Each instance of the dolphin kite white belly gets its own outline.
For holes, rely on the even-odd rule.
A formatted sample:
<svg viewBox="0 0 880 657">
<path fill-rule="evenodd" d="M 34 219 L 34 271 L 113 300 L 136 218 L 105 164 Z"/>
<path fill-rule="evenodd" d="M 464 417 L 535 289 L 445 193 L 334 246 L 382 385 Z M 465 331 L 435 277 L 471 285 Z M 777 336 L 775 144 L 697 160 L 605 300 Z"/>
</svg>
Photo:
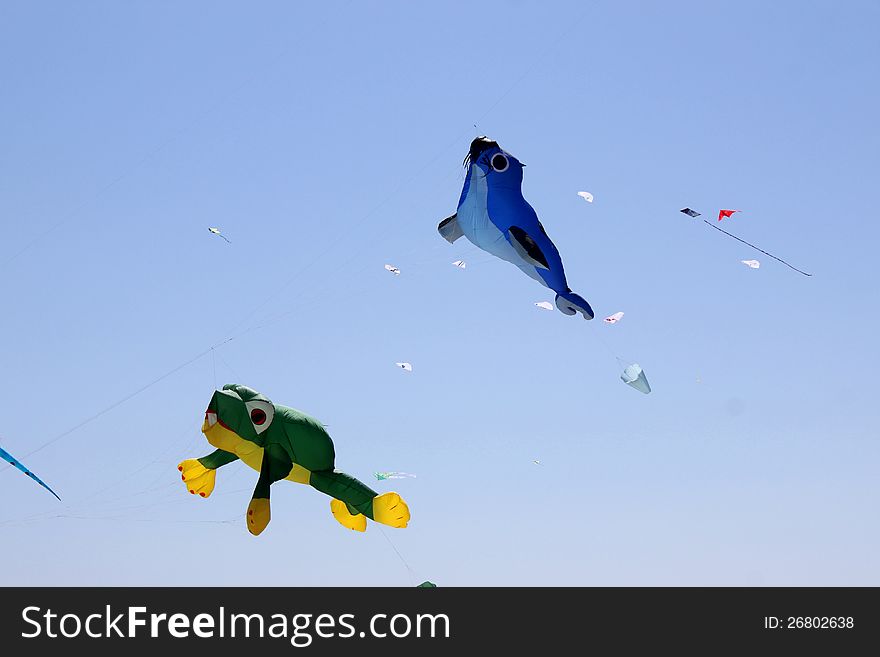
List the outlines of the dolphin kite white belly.
<svg viewBox="0 0 880 657">
<path fill-rule="evenodd" d="M 488 189 L 486 178 L 477 167 L 471 167 L 468 174 L 470 181 L 465 196 L 462 200 L 457 213 L 457 220 L 459 227 L 466 238 L 477 247 L 518 267 L 525 273 L 545 286 L 550 287 L 539 275 L 535 267 L 521 257 L 508 241 L 499 227 L 494 224 L 489 216 L 487 203 Z"/>
</svg>

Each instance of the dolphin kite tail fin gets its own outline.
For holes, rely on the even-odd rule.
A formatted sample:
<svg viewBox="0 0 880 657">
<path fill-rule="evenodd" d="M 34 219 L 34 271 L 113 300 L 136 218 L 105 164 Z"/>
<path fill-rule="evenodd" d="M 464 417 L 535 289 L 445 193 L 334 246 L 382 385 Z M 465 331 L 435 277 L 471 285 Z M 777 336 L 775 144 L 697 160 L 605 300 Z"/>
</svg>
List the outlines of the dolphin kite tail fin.
<svg viewBox="0 0 880 657">
<path fill-rule="evenodd" d="M 586 320 L 590 320 L 594 318 L 594 313 L 588 302 L 582 297 L 570 291 L 569 289 L 564 292 L 557 293 L 555 301 L 558 309 L 565 314 L 570 316 L 580 312 Z"/>
</svg>

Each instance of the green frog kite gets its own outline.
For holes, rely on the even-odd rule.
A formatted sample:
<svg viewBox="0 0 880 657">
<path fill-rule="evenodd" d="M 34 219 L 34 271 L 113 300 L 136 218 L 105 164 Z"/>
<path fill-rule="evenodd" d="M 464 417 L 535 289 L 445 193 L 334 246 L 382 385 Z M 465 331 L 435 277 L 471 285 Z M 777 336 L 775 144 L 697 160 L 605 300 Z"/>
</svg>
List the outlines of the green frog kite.
<svg viewBox="0 0 880 657">
<path fill-rule="evenodd" d="M 331 497 L 331 512 L 338 522 L 350 529 L 363 532 L 366 528 L 367 518 L 392 527 L 406 527 L 411 515 L 403 499 L 396 492 L 388 492 L 380 495 L 355 478 L 334 469 L 334 444 L 320 422 L 295 409 L 274 404 L 269 399 L 252 389 L 239 384 L 228 384 L 215 392 L 206 411 L 202 431 L 211 445 L 218 449 L 203 458 L 185 460 L 177 466 L 190 494 L 208 497 L 214 489 L 216 469 L 238 459 L 260 473 L 246 516 L 248 531 L 258 536 L 270 522 L 270 487 L 272 483 L 284 479 L 309 485 Z"/>
</svg>

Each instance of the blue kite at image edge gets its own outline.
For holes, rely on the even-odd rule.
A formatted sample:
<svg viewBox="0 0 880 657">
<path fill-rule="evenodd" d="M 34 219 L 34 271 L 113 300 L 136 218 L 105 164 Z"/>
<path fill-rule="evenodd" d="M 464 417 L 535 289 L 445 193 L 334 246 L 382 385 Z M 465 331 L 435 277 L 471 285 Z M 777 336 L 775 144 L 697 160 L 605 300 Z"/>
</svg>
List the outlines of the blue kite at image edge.
<svg viewBox="0 0 880 657">
<path fill-rule="evenodd" d="M 47 490 L 61 502 L 61 499 L 49 486 L 33 473 L 29 470 L 19 461 L 3 449 L 0 447 L 0 457 L 32 479 Z"/>
</svg>

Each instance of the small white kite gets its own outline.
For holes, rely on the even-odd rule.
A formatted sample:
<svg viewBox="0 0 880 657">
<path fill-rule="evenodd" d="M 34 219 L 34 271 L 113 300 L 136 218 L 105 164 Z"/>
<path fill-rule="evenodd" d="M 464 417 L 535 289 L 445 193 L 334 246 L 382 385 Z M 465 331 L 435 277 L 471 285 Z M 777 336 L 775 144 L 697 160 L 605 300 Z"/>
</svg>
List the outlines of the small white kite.
<svg viewBox="0 0 880 657">
<path fill-rule="evenodd" d="M 603 319 L 605 322 L 610 324 L 614 324 L 621 320 L 624 315 L 624 312 L 617 312 Z"/>
<path fill-rule="evenodd" d="M 756 269 L 760 268 L 760 262 L 757 260 L 742 260 L 741 262 L 749 267 L 753 269 Z"/>
<path fill-rule="evenodd" d="M 400 275 L 400 269 L 396 267 L 389 264 L 384 264 L 384 268 L 395 275 Z"/>
<path fill-rule="evenodd" d="M 454 265 L 458 268 L 462 269 L 466 269 L 467 264 L 465 261 L 461 260 L 457 260 L 452 263 Z"/>
<path fill-rule="evenodd" d="M 223 235 L 222 234 L 220 229 L 215 227 L 208 227 L 209 232 L 213 234 L 218 235 L 224 239 L 227 243 L 231 243 L 230 240 Z"/>
<path fill-rule="evenodd" d="M 593 201 L 593 196 L 591 193 L 584 191 L 580 191 L 577 195 L 581 197 L 586 201 L 592 203 Z"/>
<path fill-rule="evenodd" d="M 406 371 L 411 372 L 413 371 L 413 368 L 411 364 L 407 362 L 396 362 L 395 365 Z"/>
<path fill-rule="evenodd" d="M 535 306 L 542 309 L 552 311 L 554 307 L 552 303 L 545 301 L 541 301 L 543 302 L 535 302 Z"/>
</svg>

